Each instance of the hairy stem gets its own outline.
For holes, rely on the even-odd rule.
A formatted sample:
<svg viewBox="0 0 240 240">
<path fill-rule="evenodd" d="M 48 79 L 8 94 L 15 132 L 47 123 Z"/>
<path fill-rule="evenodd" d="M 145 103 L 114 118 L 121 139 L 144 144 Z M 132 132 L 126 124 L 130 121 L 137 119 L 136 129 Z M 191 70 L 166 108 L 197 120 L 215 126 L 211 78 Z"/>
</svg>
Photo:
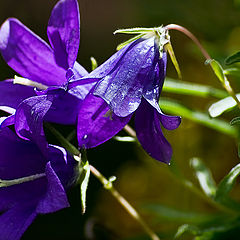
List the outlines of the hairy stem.
<svg viewBox="0 0 240 240">
<path fill-rule="evenodd" d="M 206 61 L 209 61 L 212 68 L 214 70 L 211 64 L 211 58 L 207 51 L 205 49 L 196 37 L 187 29 L 179 25 L 175 24 L 170 24 L 165 27 L 169 30 L 171 30 L 171 29 L 179 31 L 183 33 L 191 39 L 199 48 L 203 55 L 206 59 Z M 234 97 L 233 98 L 236 102 L 239 108 L 240 108 L 240 103 L 234 91 L 231 86 L 229 81 L 228 81 L 226 76 L 224 76 L 226 81 L 222 84 L 223 86 L 230 96 Z"/>
<path fill-rule="evenodd" d="M 91 165 L 90 166 L 90 170 L 93 175 L 103 184 L 104 188 L 108 190 L 116 199 L 125 209 L 135 220 L 139 222 L 139 223 L 152 240 L 160 240 L 160 239 L 148 226 L 142 218 L 138 213 L 129 203 L 113 186 L 111 181 L 107 180 L 98 170 Z"/>
<path fill-rule="evenodd" d="M 210 60 L 211 58 L 207 51 L 204 48 L 199 41 L 190 31 L 183 27 L 179 25 L 175 24 L 170 24 L 165 27 L 170 30 L 171 30 L 171 29 L 180 31 L 181 32 L 188 36 L 199 48 L 206 59 L 206 60 Z"/>
</svg>

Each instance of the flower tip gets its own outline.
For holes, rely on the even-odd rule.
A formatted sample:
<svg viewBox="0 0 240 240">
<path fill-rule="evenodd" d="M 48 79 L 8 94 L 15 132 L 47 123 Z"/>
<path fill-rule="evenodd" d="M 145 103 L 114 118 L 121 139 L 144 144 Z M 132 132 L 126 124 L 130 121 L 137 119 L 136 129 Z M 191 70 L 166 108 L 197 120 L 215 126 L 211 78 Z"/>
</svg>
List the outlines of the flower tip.
<svg viewBox="0 0 240 240">
<path fill-rule="evenodd" d="M 7 48 L 8 44 L 9 37 L 10 33 L 10 23 L 8 18 L 1 26 L 0 29 L 0 48 L 1 50 L 5 50 Z"/>
</svg>

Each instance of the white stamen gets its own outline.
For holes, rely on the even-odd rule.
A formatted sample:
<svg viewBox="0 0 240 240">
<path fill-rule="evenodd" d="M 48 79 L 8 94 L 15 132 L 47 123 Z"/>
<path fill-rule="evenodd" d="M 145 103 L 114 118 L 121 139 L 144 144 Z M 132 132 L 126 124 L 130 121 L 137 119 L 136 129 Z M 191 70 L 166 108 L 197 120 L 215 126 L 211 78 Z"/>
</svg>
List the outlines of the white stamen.
<svg viewBox="0 0 240 240">
<path fill-rule="evenodd" d="M 36 87 L 37 89 L 44 90 L 45 90 L 49 87 L 45 85 L 31 80 L 26 78 L 20 77 L 15 75 L 14 78 L 14 79 L 13 83 L 16 84 L 20 84 L 22 85 Z"/>
</svg>

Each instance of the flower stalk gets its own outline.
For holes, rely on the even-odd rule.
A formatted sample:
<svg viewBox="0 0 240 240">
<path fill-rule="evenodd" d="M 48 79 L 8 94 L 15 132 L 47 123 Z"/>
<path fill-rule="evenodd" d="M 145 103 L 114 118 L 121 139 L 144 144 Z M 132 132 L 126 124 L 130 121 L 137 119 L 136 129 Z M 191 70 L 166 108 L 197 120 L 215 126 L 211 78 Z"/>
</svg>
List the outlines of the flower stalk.
<svg viewBox="0 0 240 240">
<path fill-rule="evenodd" d="M 221 82 L 223 86 L 228 93 L 236 102 L 239 108 L 240 108 L 240 103 L 235 93 L 230 84 L 230 83 L 225 75 L 224 76 L 224 81 L 221 80 L 215 70 L 214 62 L 216 62 L 216 61 L 212 59 L 208 53 L 199 41 L 190 31 L 183 27 L 179 25 L 175 24 L 170 24 L 165 27 L 165 28 L 169 30 L 175 30 L 179 31 L 183 33 L 191 39 L 199 48 L 205 58 L 207 63 L 210 63 L 210 65 L 213 70 Z"/>
<path fill-rule="evenodd" d="M 142 227 L 152 240 L 160 240 L 160 239 L 148 226 L 139 214 L 129 203 L 114 187 L 112 183 L 112 181 L 106 179 L 96 168 L 91 165 L 90 166 L 90 170 L 93 175 L 101 182 L 106 190 L 108 190 L 125 209 Z"/>
</svg>

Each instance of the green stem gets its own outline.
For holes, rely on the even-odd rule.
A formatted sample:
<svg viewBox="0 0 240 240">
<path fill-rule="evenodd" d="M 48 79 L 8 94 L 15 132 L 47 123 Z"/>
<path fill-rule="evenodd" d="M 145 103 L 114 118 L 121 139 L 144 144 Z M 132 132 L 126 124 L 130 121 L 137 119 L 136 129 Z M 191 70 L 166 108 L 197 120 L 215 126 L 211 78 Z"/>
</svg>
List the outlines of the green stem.
<svg viewBox="0 0 240 240">
<path fill-rule="evenodd" d="M 78 155 L 80 155 L 80 151 L 65 138 L 64 137 L 61 133 L 54 128 L 51 124 L 47 123 L 45 123 L 45 125 L 50 131 L 58 140 L 63 147 L 67 150 L 74 155 L 80 156 Z"/>
<path fill-rule="evenodd" d="M 160 238 L 151 230 L 138 213 L 118 191 L 113 187 L 112 182 L 108 180 L 95 168 L 91 165 L 90 166 L 90 170 L 93 175 L 102 183 L 105 189 L 109 190 L 109 191 L 112 195 L 127 211 L 142 227 L 152 240 L 160 240 Z M 74 155 L 80 156 L 81 154 L 79 150 L 66 139 L 65 139 L 63 135 L 56 130 L 52 125 L 48 124 L 46 124 L 46 126 L 54 135 L 57 138 L 64 148 Z M 128 127 L 127 127 L 128 130 L 132 128 Z M 133 129 L 132 131 L 132 135 L 134 133 Z"/>
<path fill-rule="evenodd" d="M 0 179 L 0 188 L 5 187 L 7 187 L 23 183 L 36 180 L 37 179 L 47 176 L 46 175 L 45 173 L 39 173 L 41 174 L 37 174 L 25 177 L 9 180 L 6 180 Z"/>
<path fill-rule="evenodd" d="M 152 240 L 160 240 L 160 239 L 148 226 L 142 218 L 138 213 L 128 202 L 113 186 L 111 181 L 107 180 L 98 170 L 91 165 L 90 164 L 90 169 L 92 174 L 103 184 L 104 188 L 110 192 L 125 209 L 142 227 Z"/>
</svg>

